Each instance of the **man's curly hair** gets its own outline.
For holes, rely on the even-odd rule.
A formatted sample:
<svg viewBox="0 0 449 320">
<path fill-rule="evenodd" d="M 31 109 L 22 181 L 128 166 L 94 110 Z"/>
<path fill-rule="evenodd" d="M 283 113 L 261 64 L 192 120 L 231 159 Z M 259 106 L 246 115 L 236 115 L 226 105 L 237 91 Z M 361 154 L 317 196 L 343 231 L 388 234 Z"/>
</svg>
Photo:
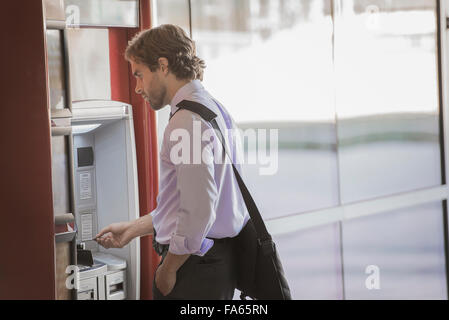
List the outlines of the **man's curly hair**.
<svg viewBox="0 0 449 320">
<path fill-rule="evenodd" d="M 195 44 L 179 26 L 169 24 L 165 24 L 138 33 L 128 44 L 125 54 L 126 60 L 131 60 L 148 66 L 152 72 L 156 71 L 159 67 L 158 59 L 164 57 L 168 60 L 169 66 L 169 71 L 173 73 L 177 79 L 182 80 L 186 79 L 191 80 L 198 79 L 203 80 L 203 71 L 206 66 L 204 61 L 196 56 Z"/>
</svg>

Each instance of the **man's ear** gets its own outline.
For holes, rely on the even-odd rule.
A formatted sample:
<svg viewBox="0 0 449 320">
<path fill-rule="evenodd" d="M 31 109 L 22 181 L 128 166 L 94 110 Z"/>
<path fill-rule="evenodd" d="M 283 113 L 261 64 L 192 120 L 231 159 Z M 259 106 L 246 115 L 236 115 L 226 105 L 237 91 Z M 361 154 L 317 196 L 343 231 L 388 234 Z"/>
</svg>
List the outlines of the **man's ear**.
<svg viewBox="0 0 449 320">
<path fill-rule="evenodd" d="M 167 75 L 169 71 L 168 67 L 169 67 L 168 59 L 164 57 L 161 57 L 158 59 L 159 67 L 164 75 Z"/>
</svg>

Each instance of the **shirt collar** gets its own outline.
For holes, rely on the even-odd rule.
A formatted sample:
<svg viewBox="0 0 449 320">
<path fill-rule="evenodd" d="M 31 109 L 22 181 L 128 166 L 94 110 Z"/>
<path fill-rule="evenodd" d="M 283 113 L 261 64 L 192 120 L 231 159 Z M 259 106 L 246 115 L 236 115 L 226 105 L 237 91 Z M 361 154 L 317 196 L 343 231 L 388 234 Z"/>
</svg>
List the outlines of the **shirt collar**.
<svg viewBox="0 0 449 320">
<path fill-rule="evenodd" d="M 196 79 L 197 80 L 193 80 L 186 84 L 178 90 L 172 99 L 170 103 L 171 110 L 171 114 L 173 114 L 179 109 L 176 105 L 182 101 L 189 97 L 195 92 L 204 89 L 203 85 L 202 85 L 200 80 Z"/>
</svg>

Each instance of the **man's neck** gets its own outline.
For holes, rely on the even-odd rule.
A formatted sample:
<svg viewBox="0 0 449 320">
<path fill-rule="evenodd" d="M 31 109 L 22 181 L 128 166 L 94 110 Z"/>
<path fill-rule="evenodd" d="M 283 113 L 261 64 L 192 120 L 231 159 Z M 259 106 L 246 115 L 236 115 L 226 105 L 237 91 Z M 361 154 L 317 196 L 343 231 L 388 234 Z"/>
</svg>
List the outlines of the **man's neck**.
<svg viewBox="0 0 449 320">
<path fill-rule="evenodd" d="M 192 80 L 181 80 L 173 79 L 171 84 L 168 86 L 167 91 L 167 104 L 170 104 L 178 90 L 191 81 Z"/>
</svg>

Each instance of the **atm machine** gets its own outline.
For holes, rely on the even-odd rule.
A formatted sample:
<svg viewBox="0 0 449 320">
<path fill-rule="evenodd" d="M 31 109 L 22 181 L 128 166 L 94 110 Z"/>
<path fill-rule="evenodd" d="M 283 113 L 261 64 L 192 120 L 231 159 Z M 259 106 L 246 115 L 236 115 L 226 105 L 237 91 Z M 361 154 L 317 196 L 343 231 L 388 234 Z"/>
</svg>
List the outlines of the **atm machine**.
<svg viewBox="0 0 449 320">
<path fill-rule="evenodd" d="M 139 216 L 137 169 L 132 107 L 125 103 L 111 100 L 108 30 L 109 26 L 138 27 L 138 1 L 98 0 L 44 0 L 46 14 L 48 71 L 50 94 L 52 145 L 52 178 L 54 211 L 55 215 L 56 283 L 57 299 L 104 300 L 140 299 L 140 242 L 136 239 L 122 249 L 105 249 L 97 244 L 93 238 L 100 230 L 111 223 L 136 220 Z M 76 27 L 68 27 L 67 14 L 76 12 L 81 19 Z M 69 282 L 67 268 L 75 266 L 77 283 Z M 116 17 L 129 19 L 115 22 Z"/>
<path fill-rule="evenodd" d="M 86 283 L 91 283 L 93 277 L 101 278 L 98 282 L 104 291 L 98 293 L 97 298 L 114 299 L 139 299 L 140 269 L 140 252 L 139 241 L 134 240 L 128 245 L 120 249 L 105 249 L 97 244 L 93 239 L 101 229 L 114 222 L 131 221 L 139 218 L 138 205 L 137 172 L 133 122 L 131 106 L 120 102 L 95 100 L 72 102 L 72 131 L 73 137 L 75 208 L 76 223 L 78 227 L 77 244 L 92 252 L 94 264 L 91 268 L 82 269 L 80 273 L 81 288 Z M 86 297 L 84 291 L 80 291 L 77 298 Z M 91 287 L 88 291 L 93 292 Z"/>
</svg>

